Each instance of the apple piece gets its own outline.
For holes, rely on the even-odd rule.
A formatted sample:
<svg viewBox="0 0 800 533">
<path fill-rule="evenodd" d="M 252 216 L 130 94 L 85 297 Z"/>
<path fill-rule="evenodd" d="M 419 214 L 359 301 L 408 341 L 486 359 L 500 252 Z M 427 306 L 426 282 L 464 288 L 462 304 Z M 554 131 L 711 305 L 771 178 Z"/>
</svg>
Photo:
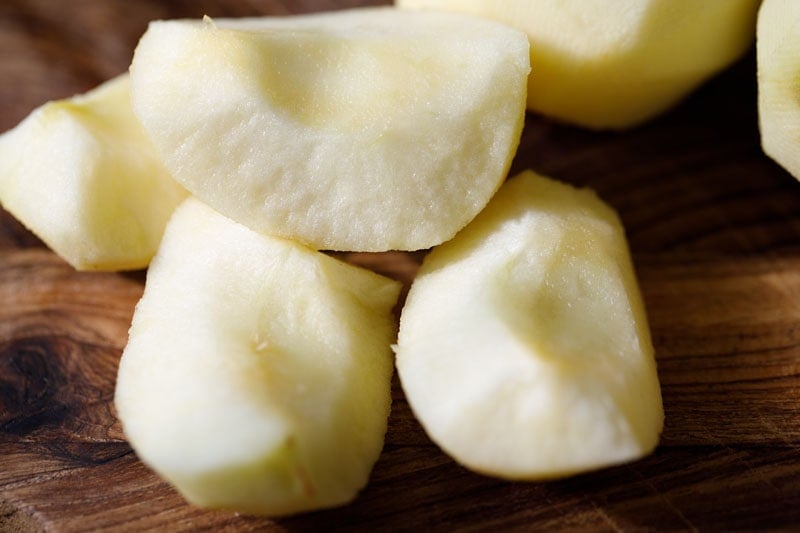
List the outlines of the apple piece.
<svg viewBox="0 0 800 533">
<path fill-rule="evenodd" d="M 795 0 L 764 0 L 759 11 L 757 33 L 758 106 L 761 141 L 764 152 L 796 178 L 800 180 L 800 104 L 798 97 L 800 90 L 800 3 Z"/>
<path fill-rule="evenodd" d="M 753 43 L 758 0 L 513 0 L 395 0 L 401 8 L 445 10 L 468 13 L 500 21 L 525 31 L 530 38 L 531 72 L 528 90 L 528 109 L 568 122 L 595 129 L 620 129 L 636 126 L 668 110 L 699 85 L 740 57 Z"/>
<path fill-rule="evenodd" d="M 186 196 L 185 190 L 173 180 L 162 164 L 151 143 L 132 111 L 130 101 L 130 83 L 127 75 L 121 75 L 82 95 L 47 103 L 34 111 L 16 127 L 0 136 L 0 204 L 47 244 L 50 248 L 78 270 L 123 270 L 146 267 L 155 253 L 165 226 L 173 210 Z"/>
<path fill-rule="evenodd" d="M 384 7 L 281 18 L 153 22 L 138 45 L 132 65 L 133 107 L 176 178 L 200 199 L 227 216 L 255 230 L 295 240 L 319 250 L 372 251 L 423 249 L 448 239 L 480 211 L 504 179 L 517 146 L 524 120 L 526 83 L 529 70 L 528 41 L 522 33 L 497 23 L 457 14 L 420 15 Z"/>
<path fill-rule="evenodd" d="M 654 354 L 643 304 L 620 221 L 614 211 L 589 191 L 577 189 L 527 172 L 509 180 L 483 212 L 454 239 L 432 250 L 419 270 L 402 313 L 396 353 L 399 376 L 409 404 L 431 438 L 461 464 L 476 471 L 503 478 L 533 480 L 559 477 L 633 460 L 654 450 L 663 424 L 663 411 Z"/>
<path fill-rule="evenodd" d="M 227 508 L 251 514 L 275 516 L 338 505 L 350 501 L 365 484 L 382 447 L 390 407 L 393 361 L 390 345 L 397 330 L 392 312 L 401 284 L 289 241 L 260 235 L 228 219 L 192 197 L 176 210 L 148 273 L 144 294 L 136 309 L 129 338 L 120 363 L 115 402 L 125 432 L 140 459 L 169 481 L 190 501 L 201 506 Z"/>
</svg>

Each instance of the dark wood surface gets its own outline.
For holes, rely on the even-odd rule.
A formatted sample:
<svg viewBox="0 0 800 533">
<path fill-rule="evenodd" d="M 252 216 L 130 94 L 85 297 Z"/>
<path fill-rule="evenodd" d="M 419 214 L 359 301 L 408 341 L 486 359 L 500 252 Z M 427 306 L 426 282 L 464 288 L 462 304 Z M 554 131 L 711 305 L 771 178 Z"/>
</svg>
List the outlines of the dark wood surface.
<svg viewBox="0 0 800 533">
<path fill-rule="evenodd" d="M 665 116 L 631 132 L 595 134 L 529 115 L 514 170 L 531 168 L 572 183 L 591 186 L 618 209 L 626 225 L 653 331 L 666 410 L 666 424 L 661 444 L 652 456 L 632 464 L 549 483 L 509 483 L 469 473 L 442 454 L 428 439 L 410 411 L 397 382 L 385 449 L 368 487 L 354 503 L 343 508 L 272 521 L 192 508 L 137 460 L 123 438 L 111 404 L 117 365 L 133 309 L 142 290 L 144 274 L 76 273 L 8 215 L 0 210 L 0 530 L 220 531 L 335 529 L 408 530 L 578 529 L 583 530 L 758 530 L 800 528 L 800 184 L 762 154 L 758 141 L 754 54 L 750 54 Z M 9 129 L 43 101 L 82 92 L 126 69 L 136 42 L 150 19 L 185 16 L 234 16 L 289 13 L 366 4 L 358 1 L 179 0 L 99 1 L 2 0 L 0 10 L 0 130 Z M 342 254 L 343 258 L 410 283 L 423 254 Z"/>
</svg>

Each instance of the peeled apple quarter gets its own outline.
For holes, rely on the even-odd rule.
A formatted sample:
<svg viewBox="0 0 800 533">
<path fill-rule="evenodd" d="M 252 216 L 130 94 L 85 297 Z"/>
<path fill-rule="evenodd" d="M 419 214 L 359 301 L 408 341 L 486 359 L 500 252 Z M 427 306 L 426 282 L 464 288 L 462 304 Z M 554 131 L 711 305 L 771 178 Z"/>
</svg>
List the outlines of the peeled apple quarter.
<svg viewBox="0 0 800 533">
<path fill-rule="evenodd" d="M 800 178 L 800 2 L 793 0 L 764 0 L 759 12 L 757 31 L 758 105 L 761 140 L 764 151 L 796 178 Z"/>
<path fill-rule="evenodd" d="M 161 246 L 149 270 L 144 294 L 137 306 L 119 369 L 115 402 L 126 436 L 141 460 L 174 485 L 190 502 L 206 507 L 230 509 L 250 514 L 274 516 L 340 505 L 352 500 L 365 484 L 382 447 L 390 406 L 393 363 L 390 345 L 397 331 L 392 310 L 399 292 L 399 283 L 288 241 L 256 234 L 192 198 L 183 203 L 170 221 Z"/>
<path fill-rule="evenodd" d="M 65 260 L 78 270 L 127 270 L 146 267 L 156 251 L 166 224 L 173 210 L 186 196 L 185 190 L 172 179 L 131 109 L 129 77 L 121 75 L 82 95 L 47 103 L 35 110 L 16 127 L 0 136 L 0 204 Z"/>
<path fill-rule="evenodd" d="M 502 22 L 526 32 L 530 39 L 531 72 L 527 98 L 528 109 L 568 122 L 595 129 L 621 129 L 636 126 L 668 110 L 699 85 L 743 55 L 753 42 L 758 0 L 397 0 L 398 7 L 460 12 L 484 17 Z"/>
<path fill-rule="evenodd" d="M 448 239 L 477 214 L 502 183 L 518 144 L 524 120 L 527 75 L 530 70 L 526 35 L 499 23 L 457 14 L 419 14 L 384 7 L 280 18 L 153 22 L 137 46 L 131 69 L 134 109 L 175 178 L 200 199 L 227 216 L 255 230 L 295 240 L 316 249 L 351 251 L 413 250 L 427 248 Z"/>
<path fill-rule="evenodd" d="M 458 462 L 478 472 L 509 479 L 539 480 L 567 475 L 634 460 L 654 450 L 663 424 L 663 411 L 654 354 L 645 312 L 618 215 L 593 193 L 526 172 L 508 181 L 484 211 L 452 240 L 434 249 L 421 266 L 402 312 L 396 355 L 398 372 L 410 406 L 431 438 Z"/>
</svg>

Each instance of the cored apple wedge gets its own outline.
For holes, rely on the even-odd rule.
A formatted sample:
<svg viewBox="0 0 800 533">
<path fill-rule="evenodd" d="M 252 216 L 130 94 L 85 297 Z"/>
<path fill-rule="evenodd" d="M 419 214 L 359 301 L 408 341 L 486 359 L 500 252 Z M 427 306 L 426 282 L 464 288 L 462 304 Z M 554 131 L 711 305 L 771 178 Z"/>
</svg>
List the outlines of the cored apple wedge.
<svg viewBox="0 0 800 533">
<path fill-rule="evenodd" d="M 202 506 L 227 508 L 251 514 L 274 516 L 339 505 L 352 499 L 365 484 L 382 447 L 390 406 L 390 384 L 393 366 L 391 347 L 396 328 L 392 310 L 399 292 L 399 283 L 287 241 L 259 235 L 229 220 L 193 198 L 179 207 L 167 228 L 162 245 L 149 270 L 144 294 L 138 305 L 120 365 L 115 400 L 124 431 L 140 458 L 175 486 L 189 501 Z"/>
<path fill-rule="evenodd" d="M 452 240 L 433 250 L 423 263 L 403 309 L 396 353 L 399 373 L 408 402 L 431 438 L 457 461 L 478 472 L 510 479 L 544 479 L 567 475 L 633 460 L 651 452 L 657 444 L 663 420 L 659 381 L 646 317 L 623 231 L 616 214 L 590 191 L 581 190 L 526 172 L 508 181 L 484 211 Z"/>
<path fill-rule="evenodd" d="M 796 178 L 800 179 L 800 88 L 800 2 L 793 0 L 764 0 L 759 11 L 757 33 L 758 104 L 761 139 L 764 152 L 777 162 Z"/>
<path fill-rule="evenodd" d="M 257 231 L 290 238 L 314 248 L 357 251 L 408 250 L 427 248 L 450 238 L 485 206 L 504 178 L 519 140 L 523 123 L 529 58 L 527 38 L 520 32 L 494 22 L 456 14 L 423 14 L 378 8 L 281 18 L 153 22 L 139 43 L 131 68 L 134 108 L 174 176 L 195 195 L 225 215 Z"/>
<path fill-rule="evenodd" d="M 114 79 L 83 95 L 48 103 L 37 109 L 15 128 L 0 136 L 0 203 L 58 254 L 78 270 L 113 270 L 134 269 L 146 266 L 155 253 L 165 225 L 174 208 L 186 195 L 184 189 L 175 182 L 163 166 L 150 141 L 131 110 L 129 80 L 127 74 Z"/>
<path fill-rule="evenodd" d="M 757 0 L 397 0 L 397 6 L 408 8 L 425 8 L 469 13 L 500 21 L 525 31 L 529 35 L 532 72 L 528 90 L 528 109 L 566 121 L 596 129 L 617 129 L 635 126 L 664 112 L 704 81 L 740 57 L 753 43 Z"/>
</svg>

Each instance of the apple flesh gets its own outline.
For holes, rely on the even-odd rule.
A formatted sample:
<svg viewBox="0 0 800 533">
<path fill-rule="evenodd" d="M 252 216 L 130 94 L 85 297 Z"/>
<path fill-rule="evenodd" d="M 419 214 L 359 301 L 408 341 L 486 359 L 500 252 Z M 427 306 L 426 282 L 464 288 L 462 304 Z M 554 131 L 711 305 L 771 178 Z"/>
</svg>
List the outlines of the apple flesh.
<svg viewBox="0 0 800 533">
<path fill-rule="evenodd" d="M 199 198 L 227 216 L 255 230 L 295 240 L 316 249 L 359 251 L 411 250 L 430 247 L 450 238 L 482 209 L 503 181 L 517 146 L 524 120 L 526 83 L 529 70 L 528 43 L 523 33 L 497 23 L 457 14 L 423 14 L 380 8 L 281 18 L 152 22 L 137 47 L 131 68 L 134 108 L 176 179 Z"/>
<path fill-rule="evenodd" d="M 150 141 L 131 110 L 129 76 L 122 75 L 83 95 L 48 103 L 33 112 L 15 128 L 0 136 L 0 204 L 67 261 L 78 270 L 120 270 L 146 267 L 155 253 L 165 226 L 173 210 L 186 196 L 185 190 L 174 181 L 163 166 Z"/>
<path fill-rule="evenodd" d="M 800 91 L 800 10 L 800 2 L 793 0 L 764 0 L 759 11 L 757 33 L 758 104 L 761 141 L 764 152 L 772 158 L 796 178 L 800 180 L 800 102 L 798 98 Z"/>
<path fill-rule="evenodd" d="M 740 57 L 752 45 L 758 0 L 505 0 L 396 0 L 397 5 L 404 8 L 422 8 L 462 12 L 500 21 L 525 31 L 530 39 L 531 71 L 527 101 L 528 109 L 569 122 L 595 129 L 619 129 L 635 126 L 666 111 L 704 81 Z"/>
<path fill-rule="evenodd" d="M 119 369 L 115 402 L 126 435 L 140 459 L 169 481 L 191 502 L 204 507 L 225 508 L 251 514 L 275 516 L 340 505 L 351 500 L 364 485 L 382 448 L 391 401 L 390 392 L 393 363 L 390 345 L 397 330 L 392 312 L 399 292 L 399 283 L 288 241 L 256 234 L 192 198 L 180 206 L 168 226 L 161 247 L 150 268 L 143 297 L 138 303 Z"/>
<path fill-rule="evenodd" d="M 458 462 L 480 473 L 511 479 L 537 480 L 563 476 L 633 460 L 654 450 L 663 424 L 663 410 L 655 361 L 645 311 L 618 215 L 594 194 L 526 172 L 508 181 L 484 211 L 452 240 L 434 249 L 426 258 L 412 286 L 402 313 L 396 353 L 398 372 L 409 404 L 431 438 Z"/>
</svg>

